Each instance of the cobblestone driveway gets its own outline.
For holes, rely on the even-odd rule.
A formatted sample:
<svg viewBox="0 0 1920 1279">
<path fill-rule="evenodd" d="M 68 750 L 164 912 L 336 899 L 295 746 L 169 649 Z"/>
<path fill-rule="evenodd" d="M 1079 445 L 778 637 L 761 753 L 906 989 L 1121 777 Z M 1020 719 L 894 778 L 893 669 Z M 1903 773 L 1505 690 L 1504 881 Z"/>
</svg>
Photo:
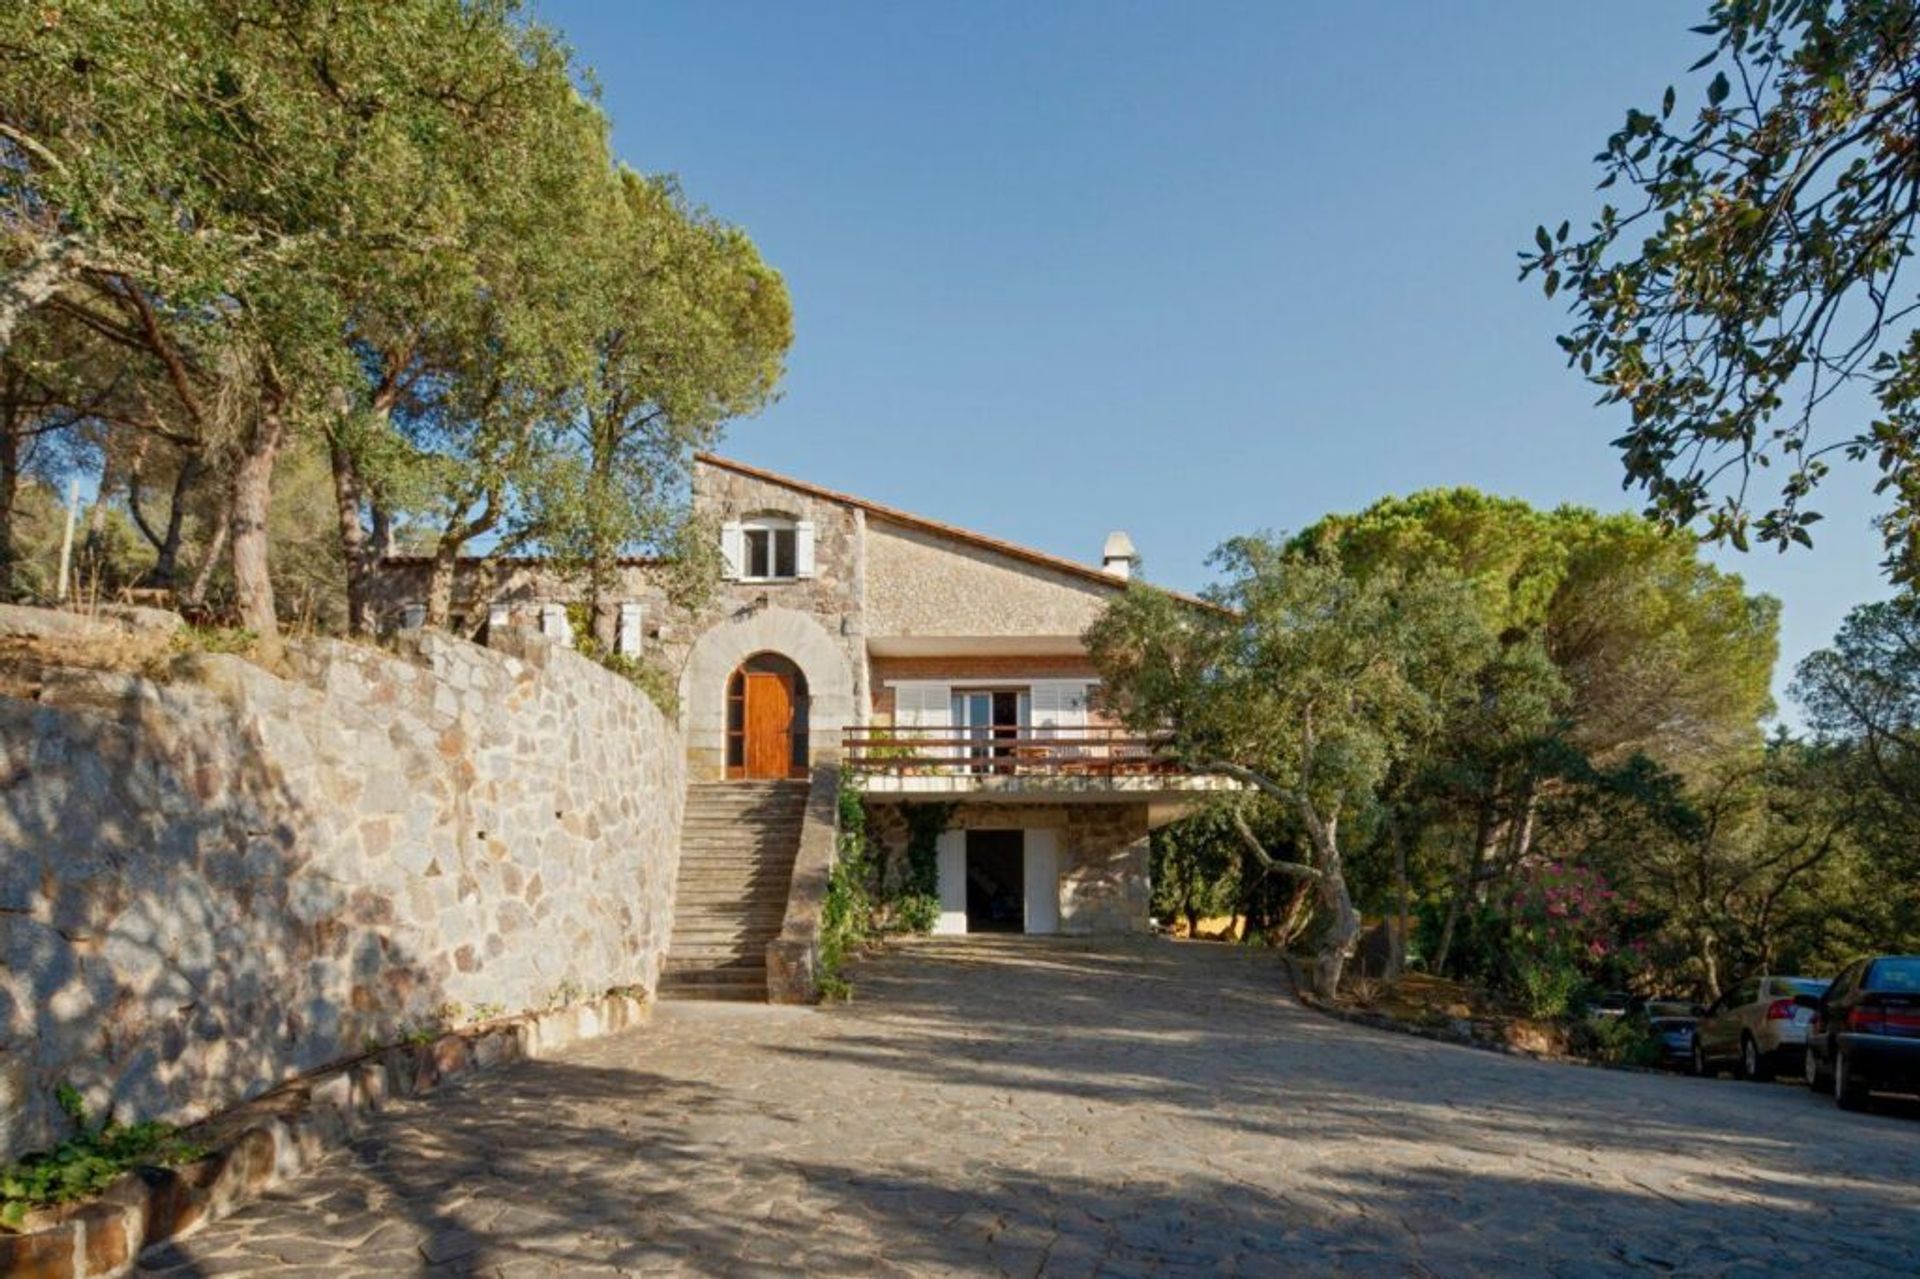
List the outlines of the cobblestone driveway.
<svg viewBox="0 0 1920 1279">
<path fill-rule="evenodd" d="M 150 1261 L 175 1274 L 1043 1273 L 1064 1275 L 1349 1272 L 1374 1274 L 1918 1272 L 1920 1259 L 1920 1118 L 1905 1112 L 1847 1116 L 1800 1090 L 1543 1065 L 1344 1025 L 1292 1006 L 1270 958 L 1215 946 L 970 940 L 916 945 L 865 967 L 856 1004 L 827 1012 L 668 1004 L 649 1028 L 456 1084 L 380 1119 L 374 1133 L 303 1180 Z"/>
</svg>

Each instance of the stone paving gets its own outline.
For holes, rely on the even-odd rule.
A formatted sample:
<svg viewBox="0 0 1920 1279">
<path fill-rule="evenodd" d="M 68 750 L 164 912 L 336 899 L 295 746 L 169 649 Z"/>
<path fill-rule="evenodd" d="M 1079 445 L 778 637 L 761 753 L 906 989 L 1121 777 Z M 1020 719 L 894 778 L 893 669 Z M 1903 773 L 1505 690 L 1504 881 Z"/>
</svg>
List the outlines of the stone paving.
<svg viewBox="0 0 1920 1279">
<path fill-rule="evenodd" d="M 1798 1087 L 1697 1080 L 1538 1063 L 1347 1025 L 1293 1005 L 1270 956 L 1201 944 L 971 939 L 908 945 L 856 971 L 857 1002 L 830 1011 L 669 1003 L 650 1027 L 464 1081 L 383 1116 L 364 1139 L 266 1200 L 147 1259 L 149 1271 L 175 1275 L 1006 1274 L 1028 1275 L 1797 1273 L 1916 1274 L 1920 1259 L 1920 1105 L 1847 1115 Z"/>
</svg>

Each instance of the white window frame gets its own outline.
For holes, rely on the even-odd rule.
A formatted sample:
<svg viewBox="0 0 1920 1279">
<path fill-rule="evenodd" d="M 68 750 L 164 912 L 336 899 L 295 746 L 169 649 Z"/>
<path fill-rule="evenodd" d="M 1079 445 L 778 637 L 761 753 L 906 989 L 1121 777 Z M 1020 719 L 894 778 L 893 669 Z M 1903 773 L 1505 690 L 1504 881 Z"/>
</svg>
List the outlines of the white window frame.
<svg viewBox="0 0 1920 1279">
<path fill-rule="evenodd" d="M 722 551 L 728 576 L 733 580 L 748 583 L 783 583 L 809 579 L 815 575 L 815 527 L 812 521 L 777 515 L 760 515 L 725 524 L 722 530 Z M 768 536 L 767 565 L 770 570 L 778 567 L 777 536 L 789 532 L 793 538 L 793 574 L 785 575 L 774 572 L 755 574 L 750 572 L 752 539 L 756 532 Z"/>
</svg>

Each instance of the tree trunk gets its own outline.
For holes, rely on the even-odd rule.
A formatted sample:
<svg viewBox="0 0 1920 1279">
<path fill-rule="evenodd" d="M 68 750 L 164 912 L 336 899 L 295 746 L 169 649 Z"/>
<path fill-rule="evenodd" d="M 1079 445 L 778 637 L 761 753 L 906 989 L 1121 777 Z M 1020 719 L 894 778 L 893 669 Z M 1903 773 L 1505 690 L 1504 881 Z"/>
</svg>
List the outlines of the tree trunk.
<svg viewBox="0 0 1920 1279">
<path fill-rule="evenodd" d="M 211 585 L 212 577 L 223 557 L 229 539 L 231 518 L 231 496 L 229 495 L 213 528 L 212 537 L 193 580 L 182 602 L 187 608 L 198 609 L 203 607 Z"/>
<path fill-rule="evenodd" d="M 81 549 L 81 563 L 97 566 L 104 557 L 106 522 L 112 493 L 118 480 L 113 453 L 109 443 L 102 451 L 101 467 L 96 487 L 96 496 L 89 509 Z M 151 439 L 143 434 L 136 439 L 129 463 L 130 473 L 137 474 Z"/>
<path fill-rule="evenodd" d="M 154 585 L 171 590 L 176 584 L 179 557 L 183 536 L 188 499 L 204 468 L 199 452 L 189 452 L 181 459 L 170 498 L 168 520 L 159 545 L 150 578 Z"/>
<path fill-rule="evenodd" d="M 1722 991 L 1717 962 L 1715 939 L 1711 933 L 1702 929 L 1697 936 L 1697 954 L 1702 964 L 1702 970 L 1707 989 L 1708 1002 L 1718 998 Z"/>
<path fill-rule="evenodd" d="M 587 604 L 593 640 L 602 652 L 613 652 L 616 643 L 618 622 L 617 603 L 609 598 L 617 570 L 616 564 L 618 547 L 612 544 L 611 536 L 598 517 L 598 509 L 612 491 L 612 480 L 617 434 L 606 429 L 604 419 L 595 436 L 589 492 L 590 499 L 591 543 L 588 569 Z"/>
<path fill-rule="evenodd" d="M 1408 926 L 1411 909 L 1411 894 L 1408 876 L 1408 848 L 1409 840 L 1406 830 L 1395 830 L 1394 839 L 1395 851 L 1393 873 L 1394 903 L 1394 917 L 1388 929 L 1389 947 L 1385 977 L 1388 982 L 1397 981 L 1403 973 L 1409 948 Z"/>
<path fill-rule="evenodd" d="M 1328 999 L 1337 993 L 1345 966 L 1351 957 L 1360 933 L 1360 920 L 1339 867 L 1339 857 L 1337 851 L 1324 866 L 1320 884 L 1322 904 L 1330 911 L 1331 919 L 1315 961 L 1315 981 L 1317 992 Z"/>
<path fill-rule="evenodd" d="M 372 551 L 361 513 L 365 497 L 355 461 L 336 431 L 328 444 L 345 572 L 348 633 L 364 637 L 373 633 L 370 590 L 373 575 Z"/>
<path fill-rule="evenodd" d="M 451 624 L 451 609 L 459 552 L 463 541 L 451 533 L 442 536 L 436 546 L 430 569 L 425 625 L 445 630 Z"/>
<path fill-rule="evenodd" d="M 1361 924 L 1344 877 L 1343 860 L 1338 840 L 1338 817 L 1323 820 L 1313 804 L 1302 797 L 1297 802 L 1297 808 L 1315 853 L 1318 886 L 1322 905 L 1329 911 L 1330 919 L 1315 960 L 1314 988 L 1323 998 L 1332 998 L 1337 993 L 1345 965 L 1351 958 L 1361 932 Z"/>
<path fill-rule="evenodd" d="M 376 560 L 391 557 L 396 553 L 393 523 L 390 511 L 376 493 L 371 504 L 372 530 L 372 552 Z"/>
<path fill-rule="evenodd" d="M 1494 794 L 1488 794 L 1481 804 L 1471 858 L 1449 901 L 1448 910 L 1431 971 L 1435 976 L 1444 976 L 1450 956 L 1459 919 L 1464 908 L 1471 899 L 1482 876 L 1482 869 L 1499 837 Z"/>
<path fill-rule="evenodd" d="M 279 396 L 270 394 L 265 398 L 234 472 L 230 524 L 231 557 L 236 598 L 241 625 L 255 634 L 260 658 L 267 664 L 277 664 L 283 654 L 269 569 L 269 519 L 274 465 L 285 436 L 284 406 Z"/>
</svg>

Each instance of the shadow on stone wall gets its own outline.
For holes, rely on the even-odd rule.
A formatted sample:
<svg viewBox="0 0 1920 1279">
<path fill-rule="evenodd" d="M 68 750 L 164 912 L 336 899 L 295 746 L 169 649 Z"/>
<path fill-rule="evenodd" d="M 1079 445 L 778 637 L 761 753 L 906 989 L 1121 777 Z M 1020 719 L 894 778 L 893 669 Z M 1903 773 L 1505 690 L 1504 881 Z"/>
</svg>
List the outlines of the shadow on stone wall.
<svg viewBox="0 0 1920 1279">
<path fill-rule="evenodd" d="M 6 744 L 0 811 L 8 826 L 0 866 L 0 941 L 7 969 L 0 991 L 0 1062 L 6 1102 L 5 1158 L 56 1140 L 63 1122 L 51 1094 L 63 1080 L 80 1088 L 94 1112 L 189 1121 L 213 1108 L 256 1095 L 278 1080 L 394 1038 L 410 1018 L 425 1021 L 445 1002 L 442 983 L 389 927 L 395 911 L 386 899 L 320 875 L 301 875 L 311 857 L 301 839 L 316 817 L 270 765 L 257 730 L 176 743 L 153 722 L 167 713 L 167 695 L 144 681 L 100 677 L 66 691 L 74 704 L 56 708 L 0 699 L 0 740 Z"/>
<path fill-rule="evenodd" d="M 624 987 L 651 991 L 667 941 L 684 785 L 679 738 L 641 691 L 600 667 L 529 636 L 498 653 L 439 635 L 417 635 L 403 656 L 327 640 L 295 650 L 292 678 L 278 678 L 233 656 L 196 657 L 167 682 L 107 671 L 57 671 L 34 702 L 0 699 L 0 1162 L 49 1143 L 61 1126 L 52 1090 L 65 1079 L 122 1118 L 188 1122 L 287 1078 L 431 1025 L 545 1006 Z"/>
</svg>

